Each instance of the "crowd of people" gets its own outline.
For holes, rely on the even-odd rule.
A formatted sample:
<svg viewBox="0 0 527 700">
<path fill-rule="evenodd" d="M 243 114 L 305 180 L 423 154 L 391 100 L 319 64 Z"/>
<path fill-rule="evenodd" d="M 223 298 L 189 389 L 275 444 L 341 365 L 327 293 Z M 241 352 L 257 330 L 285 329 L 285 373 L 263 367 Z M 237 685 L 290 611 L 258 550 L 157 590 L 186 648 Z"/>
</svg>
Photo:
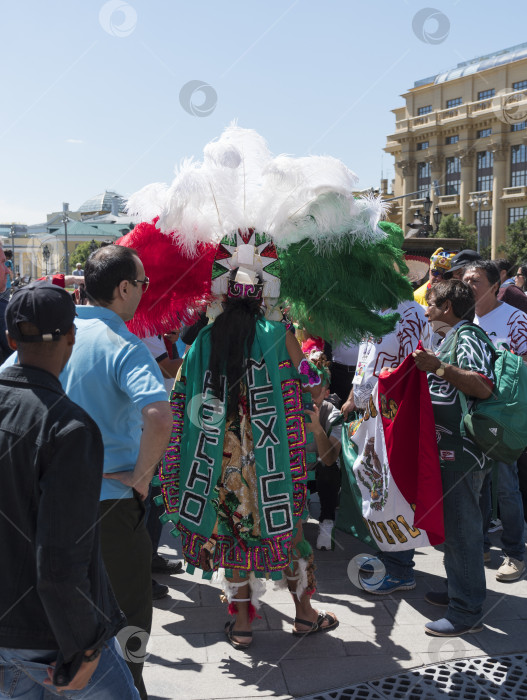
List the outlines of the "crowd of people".
<svg viewBox="0 0 527 700">
<path fill-rule="evenodd" d="M 525 463 L 489 454 L 462 425 L 462 417 L 497 391 L 497 347 L 505 343 L 519 368 L 527 357 L 526 266 L 511 271 L 508 261 L 483 261 L 475 251 L 436 251 L 429 262 L 403 253 L 403 231 L 384 219 L 385 206 L 379 197 L 355 197 L 357 176 L 334 157 L 273 157 L 261 135 L 233 124 L 204 148 L 203 162 L 184 161 L 171 186 L 149 185 L 129 199 L 128 208 L 142 222 L 116 243 L 98 248 L 72 276 L 56 274 L 25 285 L 4 299 L 7 357 L 0 369 L 0 539 L 4 554 L 0 585 L 0 696 L 17 697 L 147 698 L 141 648 L 152 627 L 152 601 L 169 593 L 153 576 L 158 571 L 176 575 L 183 566 L 159 556 L 160 520 L 174 523 L 186 572 L 214 582 L 228 606 L 225 639 L 237 650 L 253 646 L 253 624 L 267 580 L 290 591 L 293 636 L 305 638 L 339 630 L 337 614 L 315 606 L 315 553 L 302 524 L 318 498 L 316 550 L 332 549 L 339 506 L 351 425 L 392 411 L 373 404 L 385 375 L 409 361 L 426 394 L 434 463 L 443 488 L 445 592 L 428 592 L 425 599 L 445 612 L 425 625 L 426 634 L 451 637 L 480 631 L 494 500 L 499 511 L 503 560 L 496 577 L 512 583 L 524 574 Z M 413 549 L 379 553 L 382 581 L 363 590 L 377 596 L 415 588 Z M 0 248 L 0 293 L 11 275 Z M 119 644 L 116 637 L 124 627 L 135 632 Z M 408 430 L 408 440 L 420 440 L 420 430 Z M 74 297 L 65 288 L 75 284 Z"/>
<path fill-rule="evenodd" d="M 365 409 L 381 370 L 397 367 L 411 353 L 419 369 L 427 372 L 436 425 L 444 494 L 446 591 L 426 593 L 427 602 L 445 608 L 444 617 L 426 625 L 429 633 L 447 637 L 479 631 L 492 522 L 492 490 L 496 490 L 504 561 L 495 575 L 501 581 L 517 581 L 524 572 L 525 461 L 496 465 L 473 442 L 459 434 L 460 392 L 472 400 L 490 397 L 495 379 L 491 352 L 474 328 L 481 327 L 496 346 L 505 343 L 516 354 L 527 359 L 526 266 L 520 264 L 512 276 L 507 261 L 483 261 L 472 250 L 454 254 L 439 251 L 432 256 L 423 304 L 406 300 L 393 309 L 400 315 L 394 330 L 381 338 L 365 337 L 358 347 L 338 345 L 295 331 L 305 338 L 301 347 L 290 324 L 263 318 L 260 298 L 225 297 L 222 314 L 207 325 L 206 319 L 182 331 L 188 343 L 184 366 L 178 375 L 169 409 L 165 379 L 172 384 L 183 360 L 170 359 L 161 344 L 137 338 L 126 327 L 150 283 L 139 256 L 129 248 L 111 245 L 92 253 L 83 271 L 91 304 L 75 307 L 69 292 L 46 280 L 31 283 L 15 293 L 6 307 L 7 342 L 12 353 L 0 372 L 1 534 L 5 565 L 1 578 L 0 657 L 4 687 L 14 690 L 9 697 L 31 697 L 93 687 L 87 697 L 147 697 L 140 663 L 124 662 L 114 637 L 125 623 L 149 632 L 152 618 L 153 565 L 170 574 L 181 569 L 154 553 L 146 525 L 153 473 L 179 429 L 177 396 L 189 383 L 198 386 L 205 403 L 213 397 L 226 405 L 223 430 L 203 419 L 199 429 L 187 436 L 194 459 L 182 498 L 190 518 L 196 515 L 197 490 L 192 497 L 192 483 L 207 480 L 214 497 L 208 529 L 192 532 L 181 526 L 185 560 L 207 572 L 223 570 L 222 587 L 233 618 L 224 628 L 233 647 L 247 650 L 252 641 L 252 624 L 261 594 L 261 577 L 281 578 L 292 593 L 295 608 L 294 635 L 306 635 L 338 628 L 336 615 L 313 607 L 310 598 L 315 589 L 314 556 L 302 530 L 303 492 L 286 455 L 287 469 L 278 471 L 281 436 L 276 419 L 281 407 L 270 398 L 274 383 L 299 377 L 312 398 L 304 406 L 313 440 L 307 444 L 309 489 L 320 501 L 318 549 L 331 549 L 340 484 L 341 417 Z M 378 595 L 414 589 L 414 550 L 380 555 L 386 576 L 370 593 Z M 269 474 L 264 491 L 270 505 L 263 518 L 257 490 L 262 459 Z M 271 533 L 288 516 L 295 522 L 288 539 L 277 548 Z M 271 482 L 288 478 L 294 477 L 289 492 Z M 253 281 L 233 276 L 230 283 L 254 286 Z M 8 269 L 1 265 L 0 284 L 5 287 Z M 200 458 L 211 472 L 200 470 Z M 200 535 L 204 546 L 194 547 Z"/>
</svg>

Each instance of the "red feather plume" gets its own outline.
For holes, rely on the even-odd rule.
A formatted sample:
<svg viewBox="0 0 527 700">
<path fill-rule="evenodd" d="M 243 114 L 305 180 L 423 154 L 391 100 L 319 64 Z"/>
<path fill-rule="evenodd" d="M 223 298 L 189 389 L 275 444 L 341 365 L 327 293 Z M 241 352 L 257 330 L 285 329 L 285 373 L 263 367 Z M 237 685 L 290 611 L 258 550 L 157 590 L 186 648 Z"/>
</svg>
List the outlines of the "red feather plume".
<svg viewBox="0 0 527 700">
<path fill-rule="evenodd" d="M 143 295 L 133 319 L 127 323 L 129 330 L 140 337 L 160 334 L 179 329 L 182 324 L 194 322 L 198 311 L 211 302 L 211 273 L 217 246 L 202 244 L 198 245 L 196 253 L 190 256 L 184 252 L 176 239 L 169 235 L 161 233 L 155 226 L 157 218 L 151 223 L 143 222 L 136 226 L 130 233 L 115 242 L 120 245 L 135 249 L 145 269 L 145 274 L 150 280 L 149 287 Z"/>
</svg>

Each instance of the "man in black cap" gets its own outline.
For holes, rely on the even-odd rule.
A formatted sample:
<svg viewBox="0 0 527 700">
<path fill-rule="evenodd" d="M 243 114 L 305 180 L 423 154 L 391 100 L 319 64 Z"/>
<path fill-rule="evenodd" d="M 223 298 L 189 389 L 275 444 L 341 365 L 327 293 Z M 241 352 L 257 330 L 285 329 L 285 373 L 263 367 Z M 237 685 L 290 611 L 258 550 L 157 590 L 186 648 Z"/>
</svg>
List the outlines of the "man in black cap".
<svg viewBox="0 0 527 700">
<path fill-rule="evenodd" d="M 18 363 L 0 372 L 0 519 L 0 546 L 2 566 L 0 578 L 0 691 L 7 691 L 10 697 L 37 698 L 58 695 L 90 686 L 83 696 L 95 700 L 117 697 L 137 700 L 138 694 L 116 642 L 115 633 L 124 626 L 124 619 L 112 593 L 101 556 L 98 514 L 103 462 L 103 445 L 99 429 L 86 412 L 66 397 L 58 378 L 71 355 L 75 339 L 75 306 L 66 290 L 45 282 L 35 282 L 15 292 L 6 310 L 7 337 L 10 347 L 18 352 Z M 77 456 L 72 464 L 71 453 Z"/>
<path fill-rule="evenodd" d="M 463 279 L 464 270 L 469 265 L 481 259 L 481 255 L 475 251 L 470 249 L 464 249 L 451 258 L 451 266 L 448 272 L 444 273 L 444 279 Z"/>
</svg>

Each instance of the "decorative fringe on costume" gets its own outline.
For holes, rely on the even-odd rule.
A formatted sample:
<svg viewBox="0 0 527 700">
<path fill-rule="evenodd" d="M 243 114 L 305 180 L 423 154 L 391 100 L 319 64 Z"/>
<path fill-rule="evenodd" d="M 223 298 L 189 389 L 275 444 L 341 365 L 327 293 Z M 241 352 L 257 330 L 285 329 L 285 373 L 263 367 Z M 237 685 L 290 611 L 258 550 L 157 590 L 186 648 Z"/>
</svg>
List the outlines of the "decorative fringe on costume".
<svg viewBox="0 0 527 700">
<path fill-rule="evenodd" d="M 254 616 L 257 610 L 261 607 L 261 599 L 266 590 L 265 581 L 251 573 L 247 580 L 240 582 L 233 582 L 226 578 L 224 569 L 221 569 L 214 574 L 212 580 L 214 584 L 222 587 L 222 593 L 220 596 L 220 601 L 229 603 L 229 614 L 237 614 L 237 609 L 236 602 L 241 600 L 250 602 L 249 609 L 249 616 L 253 615 L 250 609 L 254 609 Z M 244 599 L 237 599 L 238 588 L 248 585 L 250 590 L 250 598 Z"/>
</svg>

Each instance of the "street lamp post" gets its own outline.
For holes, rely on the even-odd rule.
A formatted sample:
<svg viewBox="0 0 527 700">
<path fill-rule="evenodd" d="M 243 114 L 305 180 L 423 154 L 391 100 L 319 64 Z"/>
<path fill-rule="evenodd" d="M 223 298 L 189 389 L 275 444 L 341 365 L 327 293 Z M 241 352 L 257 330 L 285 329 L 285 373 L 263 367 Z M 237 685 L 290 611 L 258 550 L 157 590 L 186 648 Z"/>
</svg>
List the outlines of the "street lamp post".
<svg viewBox="0 0 527 700">
<path fill-rule="evenodd" d="M 432 202 L 428 193 L 423 204 L 425 215 L 424 215 L 423 236 L 427 237 L 432 228 L 430 225 L 430 213 Z"/>
<path fill-rule="evenodd" d="M 65 253 L 65 274 L 68 275 L 69 273 L 69 263 L 68 250 L 67 229 L 68 219 L 69 203 L 63 203 L 63 214 L 62 221 L 64 225 L 64 231 Z"/>
<path fill-rule="evenodd" d="M 438 206 L 437 205 L 434 211 L 433 216 L 435 227 L 435 233 L 437 233 L 438 232 L 440 223 L 443 215 L 441 210 L 440 210 Z"/>
<path fill-rule="evenodd" d="M 477 214 L 477 252 L 479 255 L 481 246 L 480 244 L 481 234 L 480 236 L 481 220 L 481 206 L 488 206 L 488 200 L 486 194 L 471 194 L 472 200 L 470 203 L 471 208 L 475 208 L 477 202 L 478 211 Z"/>
<path fill-rule="evenodd" d="M 48 273 L 48 263 L 51 255 L 51 251 L 47 245 L 44 245 L 42 251 L 42 255 L 45 262 L 45 274 L 47 277 Z"/>
</svg>

